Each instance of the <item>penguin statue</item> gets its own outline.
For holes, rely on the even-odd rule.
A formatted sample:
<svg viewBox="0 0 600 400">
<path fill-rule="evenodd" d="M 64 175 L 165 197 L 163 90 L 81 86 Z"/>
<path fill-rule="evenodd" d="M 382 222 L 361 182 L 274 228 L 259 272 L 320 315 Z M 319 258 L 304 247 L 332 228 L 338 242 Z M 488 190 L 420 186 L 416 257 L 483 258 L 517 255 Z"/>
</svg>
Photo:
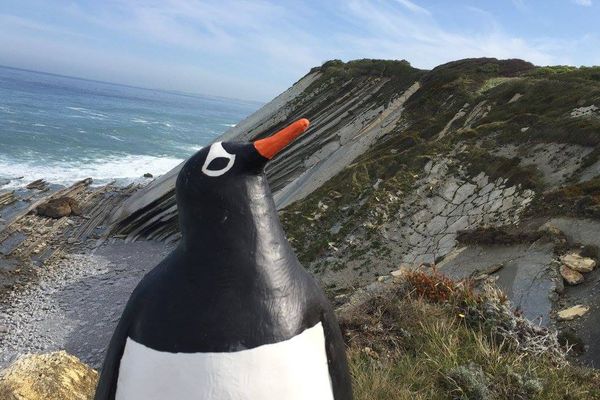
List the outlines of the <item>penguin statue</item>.
<svg viewBox="0 0 600 400">
<path fill-rule="evenodd" d="M 318 284 L 302 267 L 285 237 L 263 169 L 268 161 L 308 128 L 309 120 L 301 119 L 270 137 L 250 143 L 217 142 L 199 151 L 186 162 L 176 180 L 176 194 L 182 238 L 177 248 L 144 277 L 131 295 L 109 345 L 97 388 L 95 400 L 351 400 L 352 393 L 343 340 L 332 309 Z"/>
</svg>

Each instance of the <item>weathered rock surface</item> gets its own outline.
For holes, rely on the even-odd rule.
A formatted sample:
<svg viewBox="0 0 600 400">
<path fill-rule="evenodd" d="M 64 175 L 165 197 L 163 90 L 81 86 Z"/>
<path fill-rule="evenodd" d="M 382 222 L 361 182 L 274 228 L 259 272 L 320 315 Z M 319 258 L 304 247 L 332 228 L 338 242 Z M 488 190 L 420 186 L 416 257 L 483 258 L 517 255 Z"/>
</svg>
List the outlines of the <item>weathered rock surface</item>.
<svg viewBox="0 0 600 400">
<path fill-rule="evenodd" d="M 332 241 L 331 255 L 337 264 L 346 265 L 346 268 L 338 269 L 325 268 L 325 264 L 330 263 L 332 259 L 320 258 L 309 266 L 327 284 L 336 284 L 338 288 L 364 284 L 377 277 L 397 268 L 399 262 L 411 265 L 434 264 L 452 251 L 457 245 L 457 236 L 460 231 L 480 226 L 498 226 L 518 224 L 522 212 L 532 200 L 534 193 L 530 190 L 510 186 L 502 179 L 492 181 L 483 173 L 473 178 L 462 177 L 450 172 L 450 160 L 443 159 L 429 162 L 425 167 L 422 177 L 414 183 L 415 190 L 403 198 L 390 193 L 381 194 L 382 204 L 373 209 L 364 223 L 369 231 L 370 238 L 362 238 L 358 231 L 353 231 L 345 237 Z M 375 239 L 382 248 L 376 253 L 368 250 Z M 359 266 L 369 264 L 369 270 L 359 274 L 355 273 Z"/>
<path fill-rule="evenodd" d="M 600 221 L 590 219 L 586 219 L 563 217 L 557 217 L 549 220 L 544 226 L 553 226 L 565 234 L 571 242 L 586 245 L 590 245 L 600 247 L 600 235 L 597 233 L 600 232 Z"/>
<path fill-rule="evenodd" d="M 591 117 L 596 115 L 600 115 L 599 108 L 593 104 L 592 105 L 576 108 L 572 110 L 570 116 L 573 118 L 587 117 Z"/>
<path fill-rule="evenodd" d="M 47 190 L 49 186 L 47 182 L 45 180 L 41 179 L 37 180 L 36 180 L 30 183 L 26 186 L 27 189 L 46 190 Z"/>
<path fill-rule="evenodd" d="M 542 178 L 545 184 L 549 187 L 557 187 L 565 183 L 567 179 L 577 172 L 583 161 L 593 150 L 592 148 L 579 145 L 562 143 L 540 143 L 535 145 L 525 144 L 511 144 L 499 146 L 492 150 L 492 154 L 508 158 L 518 157 L 520 165 L 525 168 L 532 167 L 542 174 Z"/>
<path fill-rule="evenodd" d="M 4 400 L 92 400 L 94 395 L 98 377 L 97 372 L 79 361 L 76 357 L 69 355 L 63 351 L 46 354 L 22 356 L 6 369 L 0 372 L 0 398 Z"/>
<path fill-rule="evenodd" d="M 4 298 L 11 288 L 22 280 L 35 279 L 38 273 L 37 268 L 60 258 L 67 249 L 85 243 L 86 247 L 94 248 L 103 241 L 107 232 L 107 227 L 104 222 L 120 202 L 136 189 L 135 185 L 123 188 L 110 185 L 91 188 L 92 179 L 85 179 L 66 188 L 51 184 L 47 190 L 18 189 L 10 193 L 11 201 L 0 206 L 0 283 L 3 290 L 0 290 L 0 299 Z M 59 208 L 70 209 L 69 217 L 53 218 L 44 218 L 32 212 L 41 206 L 48 203 L 55 204 L 54 200 L 58 200 Z M 78 211 L 83 215 L 76 215 L 72 213 L 75 203 L 80 206 Z"/>
</svg>

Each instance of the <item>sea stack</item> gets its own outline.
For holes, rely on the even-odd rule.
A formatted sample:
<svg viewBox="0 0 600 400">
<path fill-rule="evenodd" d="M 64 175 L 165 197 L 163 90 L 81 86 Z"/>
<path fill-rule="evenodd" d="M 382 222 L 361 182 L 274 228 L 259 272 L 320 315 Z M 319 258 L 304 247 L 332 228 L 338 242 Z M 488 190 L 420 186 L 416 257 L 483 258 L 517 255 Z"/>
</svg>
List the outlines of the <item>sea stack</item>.
<svg viewBox="0 0 600 400">
<path fill-rule="evenodd" d="M 309 120 L 301 119 L 272 136 L 250 143 L 217 142 L 199 151 L 187 161 L 177 177 L 176 194 L 182 238 L 177 248 L 144 277 L 132 294 L 110 342 L 96 394 L 96 400 L 212 399 L 217 400 L 350 400 L 352 393 L 342 336 L 330 305 L 316 281 L 301 265 L 285 237 L 263 169 L 269 160 L 309 127 Z"/>
</svg>

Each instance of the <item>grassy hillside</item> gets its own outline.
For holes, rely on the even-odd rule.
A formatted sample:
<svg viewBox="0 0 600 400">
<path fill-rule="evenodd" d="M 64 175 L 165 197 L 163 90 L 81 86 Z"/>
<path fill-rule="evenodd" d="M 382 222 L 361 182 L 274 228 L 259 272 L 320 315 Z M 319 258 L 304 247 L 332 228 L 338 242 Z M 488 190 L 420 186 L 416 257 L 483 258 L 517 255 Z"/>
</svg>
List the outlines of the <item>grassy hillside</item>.
<svg viewBox="0 0 600 400">
<path fill-rule="evenodd" d="M 593 183 L 579 184 L 578 179 L 583 171 L 600 160 L 600 117 L 571 117 L 574 109 L 600 103 L 600 68 L 538 67 L 521 60 L 469 59 L 446 64 L 427 72 L 421 72 L 421 89 L 407 101 L 405 113 L 397 122 L 395 129 L 344 170 L 305 199 L 289 206 L 282 213 L 282 219 L 303 262 L 319 270 L 337 267 L 314 262 L 330 255 L 350 234 L 370 241 L 375 248 L 386 241 L 377 229 L 386 219 L 393 218 L 399 206 L 415 188 L 414 184 L 421 176 L 428 161 L 451 157 L 459 174 L 467 180 L 483 172 L 491 179 L 506 178 L 508 185 L 517 185 L 524 189 L 531 189 L 540 194 L 529 213 L 537 215 L 570 215 L 575 214 L 600 215 L 600 189 Z M 564 186 L 544 180 L 544 174 L 531 160 L 549 144 L 581 147 L 585 154 L 572 171 L 566 171 Z M 385 70 L 384 63 L 360 60 L 346 64 L 336 62 L 326 63 L 324 76 L 333 81 L 356 70 L 363 76 L 370 70 L 375 76 Z M 544 207 L 548 200 L 567 205 L 582 199 L 589 206 L 583 211 L 574 211 L 572 207 Z M 400 68 L 388 70 L 403 77 L 405 71 Z M 337 224 L 343 228 L 329 230 Z"/>
<path fill-rule="evenodd" d="M 511 312 L 506 299 L 500 292 L 490 288 L 476 294 L 470 281 L 455 283 L 437 274 L 413 272 L 394 285 L 384 294 L 372 298 L 346 315 L 341 321 L 348 341 L 356 400 L 445 399 L 468 399 L 477 400 L 512 399 L 600 399 L 600 372 L 569 365 L 564 359 L 564 349 L 551 333 L 532 324 Z"/>
</svg>

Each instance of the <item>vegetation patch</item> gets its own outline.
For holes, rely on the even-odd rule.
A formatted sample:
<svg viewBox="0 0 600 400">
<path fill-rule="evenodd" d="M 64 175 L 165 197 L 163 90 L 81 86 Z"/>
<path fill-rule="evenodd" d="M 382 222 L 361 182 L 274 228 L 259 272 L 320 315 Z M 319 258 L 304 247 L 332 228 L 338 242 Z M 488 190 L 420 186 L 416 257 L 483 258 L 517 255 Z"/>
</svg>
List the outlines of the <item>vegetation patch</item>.
<svg viewBox="0 0 600 400">
<path fill-rule="evenodd" d="M 542 74 L 536 79 L 531 77 L 519 79 L 505 80 L 487 91 L 483 96 L 492 106 L 490 112 L 473 127 L 481 134 L 495 134 L 499 143 L 547 142 L 566 143 L 594 147 L 600 144 L 600 121 L 596 118 L 571 117 L 571 112 L 577 108 L 600 103 L 600 83 L 586 79 L 592 72 L 583 73 L 577 69 L 577 76 L 570 73 L 558 73 L 550 76 Z M 520 95 L 517 100 L 513 100 L 516 94 Z"/>
<path fill-rule="evenodd" d="M 509 158 L 494 156 L 488 153 L 486 150 L 475 147 L 472 147 L 457 156 L 461 160 L 466 168 L 467 173 L 471 176 L 476 176 L 483 171 L 491 180 L 506 179 L 509 186 L 520 186 L 528 189 L 537 190 L 543 187 L 542 174 L 534 165 L 521 166 L 521 159 L 517 157 Z"/>
<path fill-rule="evenodd" d="M 527 212 L 529 216 L 568 216 L 588 218 L 600 218 L 600 176 L 589 181 L 565 186 L 557 190 L 546 193 L 536 198 Z"/>
<path fill-rule="evenodd" d="M 515 77 L 533 68 L 533 64 L 520 60 L 499 60 L 492 58 L 478 58 L 461 60 L 439 66 L 424 75 L 421 81 L 422 86 L 420 90 L 411 97 L 406 106 L 408 117 L 412 124 L 411 129 L 417 130 L 425 138 L 432 138 L 437 135 L 459 110 L 466 104 L 474 105 L 476 101 L 482 100 L 480 93 L 485 84 L 492 79 Z"/>
<path fill-rule="evenodd" d="M 371 247 L 372 240 L 371 236 L 377 231 L 377 227 L 395 214 L 407 194 L 411 192 L 425 165 L 436 155 L 446 150 L 443 143 L 426 143 L 416 134 L 407 133 L 391 134 L 318 189 L 307 197 L 290 205 L 280 212 L 280 217 L 286 231 L 301 261 L 306 265 L 319 258 L 325 257 L 333 248 L 339 246 L 339 240 L 351 234 L 361 234 L 368 243 L 350 244 L 348 249 L 355 259 Z"/>
<path fill-rule="evenodd" d="M 389 292 L 368 301 L 340 320 L 348 346 L 356 399 L 546 399 L 600 399 L 600 372 L 573 366 L 564 360 L 564 351 L 554 335 L 513 314 L 505 297 L 495 289 L 487 288 L 477 295 L 468 282 L 450 282 L 437 273 L 414 272 L 411 278 L 398 284 Z M 431 287 L 438 287 L 443 294 L 430 294 Z M 419 287 L 427 295 L 416 295 Z"/>
<path fill-rule="evenodd" d="M 583 66 L 582 67 L 566 66 L 545 66 L 543 67 L 537 67 L 525 73 L 525 76 L 529 76 L 537 78 L 557 78 L 564 79 L 583 80 L 600 81 L 600 66 L 587 67 Z"/>
</svg>

